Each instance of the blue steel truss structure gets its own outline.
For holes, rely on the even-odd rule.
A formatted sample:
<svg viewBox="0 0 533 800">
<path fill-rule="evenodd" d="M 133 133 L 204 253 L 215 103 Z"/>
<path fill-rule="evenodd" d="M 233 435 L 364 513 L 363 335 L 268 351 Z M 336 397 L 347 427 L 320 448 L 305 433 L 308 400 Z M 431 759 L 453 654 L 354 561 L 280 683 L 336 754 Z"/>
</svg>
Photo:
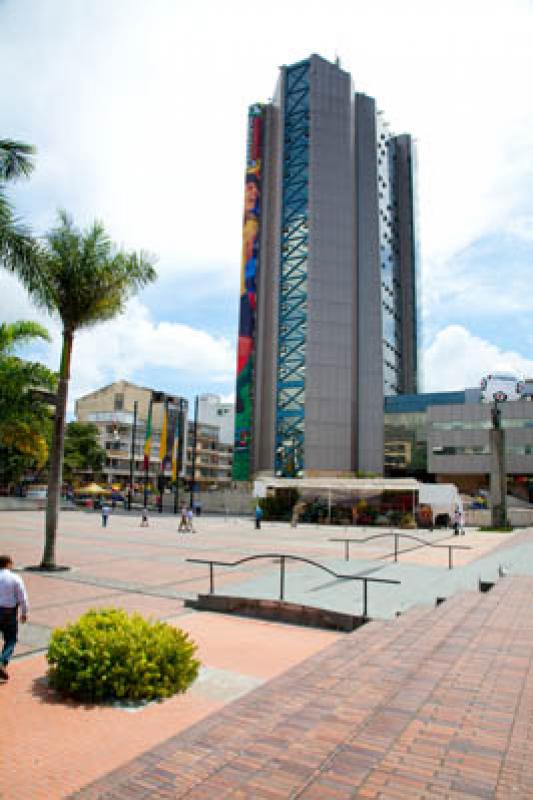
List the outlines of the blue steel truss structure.
<svg viewBox="0 0 533 800">
<path fill-rule="evenodd" d="M 275 467 L 277 476 L 301 476 L 304 467 L 305 401 L 305 369 L 307 318 L 308 226 L 309 120 L 309 60 L 286 68 L 284 95 L 284 144 L 282 202 L 282 225 L 279 294 L 279 319 L 278 342 Z"/>
</svg>

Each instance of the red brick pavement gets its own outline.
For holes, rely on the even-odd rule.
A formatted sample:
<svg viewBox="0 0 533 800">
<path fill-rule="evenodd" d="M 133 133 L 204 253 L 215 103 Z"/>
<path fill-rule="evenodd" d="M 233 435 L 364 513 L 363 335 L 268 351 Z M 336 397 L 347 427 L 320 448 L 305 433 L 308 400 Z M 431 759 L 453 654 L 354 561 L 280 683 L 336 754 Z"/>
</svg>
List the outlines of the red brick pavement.
<svg viewBox="0 0 533 800">
<path fill-rule="evenodd" d="M 384 800 L 426 798 L 470 799 L 475 798 L 533 798 L 533 578 L 506 578 L 488 594 L 462 593 L 435 609 L 416 609 L 393 621 L 372 623 L 342 639 L 275 679 L 72 796 L 78 800 L 119 800 L 181 798 L 196 800 L 301 798 L 307 800 L 341 800 L 358 797 Z"/>
</svg>

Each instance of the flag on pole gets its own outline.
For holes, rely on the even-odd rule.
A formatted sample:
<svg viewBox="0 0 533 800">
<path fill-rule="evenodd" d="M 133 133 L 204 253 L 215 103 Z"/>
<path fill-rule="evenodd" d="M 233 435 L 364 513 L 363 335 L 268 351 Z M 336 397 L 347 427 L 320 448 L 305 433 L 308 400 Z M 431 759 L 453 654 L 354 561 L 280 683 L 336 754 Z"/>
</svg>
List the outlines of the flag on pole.
<svg viewBox="0 0 533 800">
<path fill-rule="evenodd" d="M 174 434 L 172 453 L 172 478 L 174 481 L 177 479 L 178 467 L 178 452 L 179 448 L 180 426 L 180 416 L 179 412 L 176 416 Z"/>
<path fill-rule="evenodd" d="M 161 434 L 159 452 L 159 459 L 164 469 L 165 464 L 165 460 L 167 456 L 167 440 L 168 418 L 168 409 L 167 402 L 165 402 L 163 412 L 163 417 Z"/>
<path fill-rule="evenodd" d="M 144 467 L 145 471 L 148 470 L 149 466 L 151 450 L 152 436 L 152 402 L 150 399 L 149 407 L 148 416 L 146 424 L 146 430 L 144 448 Z"/>
</svg>

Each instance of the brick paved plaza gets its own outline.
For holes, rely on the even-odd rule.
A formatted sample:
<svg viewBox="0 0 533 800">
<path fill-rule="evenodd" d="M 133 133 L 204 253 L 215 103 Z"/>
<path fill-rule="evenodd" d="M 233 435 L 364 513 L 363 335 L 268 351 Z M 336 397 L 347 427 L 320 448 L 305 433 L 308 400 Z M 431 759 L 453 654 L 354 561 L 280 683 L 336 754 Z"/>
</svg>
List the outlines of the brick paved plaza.
<svg viewBox="0 0 533 800">
<path fill-rule="evenodd" d="M 447 570 L 447 549 L 407 548 L 394 565 L 389 538 L 352 546 L 350 562 L 344 561 L 343 545 L 328 540 L 345 535 L 343 528 L 266 524 L 256 533 L 250 520 L 199 518 L 195 535 L 178 534 L 174 517 L 152 517 L 149 529 L 140 529 L 138 517 L 115 514 L 104 532 L 96 513 L 68 511 L 62 514 L 57 561 L 73 568 L 55 576 L 23 572 L 30 596 L 30 624 L 23 627 L 9 682 L 0 687 L 3 732 L 0 795 L 4 800 L 72 797 L 87 798 L 310 798 L 531 798 L 533 790 L 533 530 L 508 535 L 469 533 L 458 541 L 442 532 L 424 535 L 431 542 L 467 544 L 471 549 L 454 553 L 454 570 Z M 86 705 L 60 699 L 47 686 L 44 652 L 52 628 L 77 618 L 87 608 L 113 605 L 162 618 L 187 630 L 198 644 L 203 667 L 199 678 L 187 694 L 140 708 Z M 183 602 L 208 589 L 207 568 L 185 562 L 186 557 L 232 560 L 264 552 L 291 553 L 319 561 L 337 572 L 398 578 L 402 585 L 370 588 L 369 613 L 375 620 L 351 634 L 192 611 Z M 361 586 L 334 578 L 295 561 L 287 570 L 286 599 L 359 614 Z M 43 516 L 41 512 L 0 512 L 0 550 L 13 554 L 18 567 L 38 563 L 42 549 Z M 217 572 L 216 590 L 228 594 L 276 597 L 279 567 L 270 560 L 248 562 L 235 570 Z M 487 595 L 477 592 L 478 579 L 497 583 Z M 362 538 L 376 531 L 347 529 L 346 534 Z M 436 597 L 449 598 L 435 609 Z M 498 581 L 498 570 L 508 574 Z"/>
</svg>

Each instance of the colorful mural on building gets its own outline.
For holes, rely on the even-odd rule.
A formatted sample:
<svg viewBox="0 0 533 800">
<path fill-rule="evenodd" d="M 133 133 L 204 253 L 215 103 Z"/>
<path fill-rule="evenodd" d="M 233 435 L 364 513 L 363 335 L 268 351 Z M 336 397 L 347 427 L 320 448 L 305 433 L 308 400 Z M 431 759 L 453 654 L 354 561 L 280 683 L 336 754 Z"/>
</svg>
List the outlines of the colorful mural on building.
<svg viewBox="0 0 533 800">
<path fill-rule="evenodd" d="M 243 229 L 243 241 L 241 271 L 240 304 L 237 361 L 236 402 L 235 419 L 235 440 L 233 464 L 233 480 L 250 480 L 250 451 L 252 428 L 252 386 L 254 363 L 254 340 L 256 309 L 256 284 L 259 262 L 260 207 L 261 201 L 261 167 L 263 107 L 257 103 L 249 108 L 248 123 L 247 156 Z"/>
</svg>

